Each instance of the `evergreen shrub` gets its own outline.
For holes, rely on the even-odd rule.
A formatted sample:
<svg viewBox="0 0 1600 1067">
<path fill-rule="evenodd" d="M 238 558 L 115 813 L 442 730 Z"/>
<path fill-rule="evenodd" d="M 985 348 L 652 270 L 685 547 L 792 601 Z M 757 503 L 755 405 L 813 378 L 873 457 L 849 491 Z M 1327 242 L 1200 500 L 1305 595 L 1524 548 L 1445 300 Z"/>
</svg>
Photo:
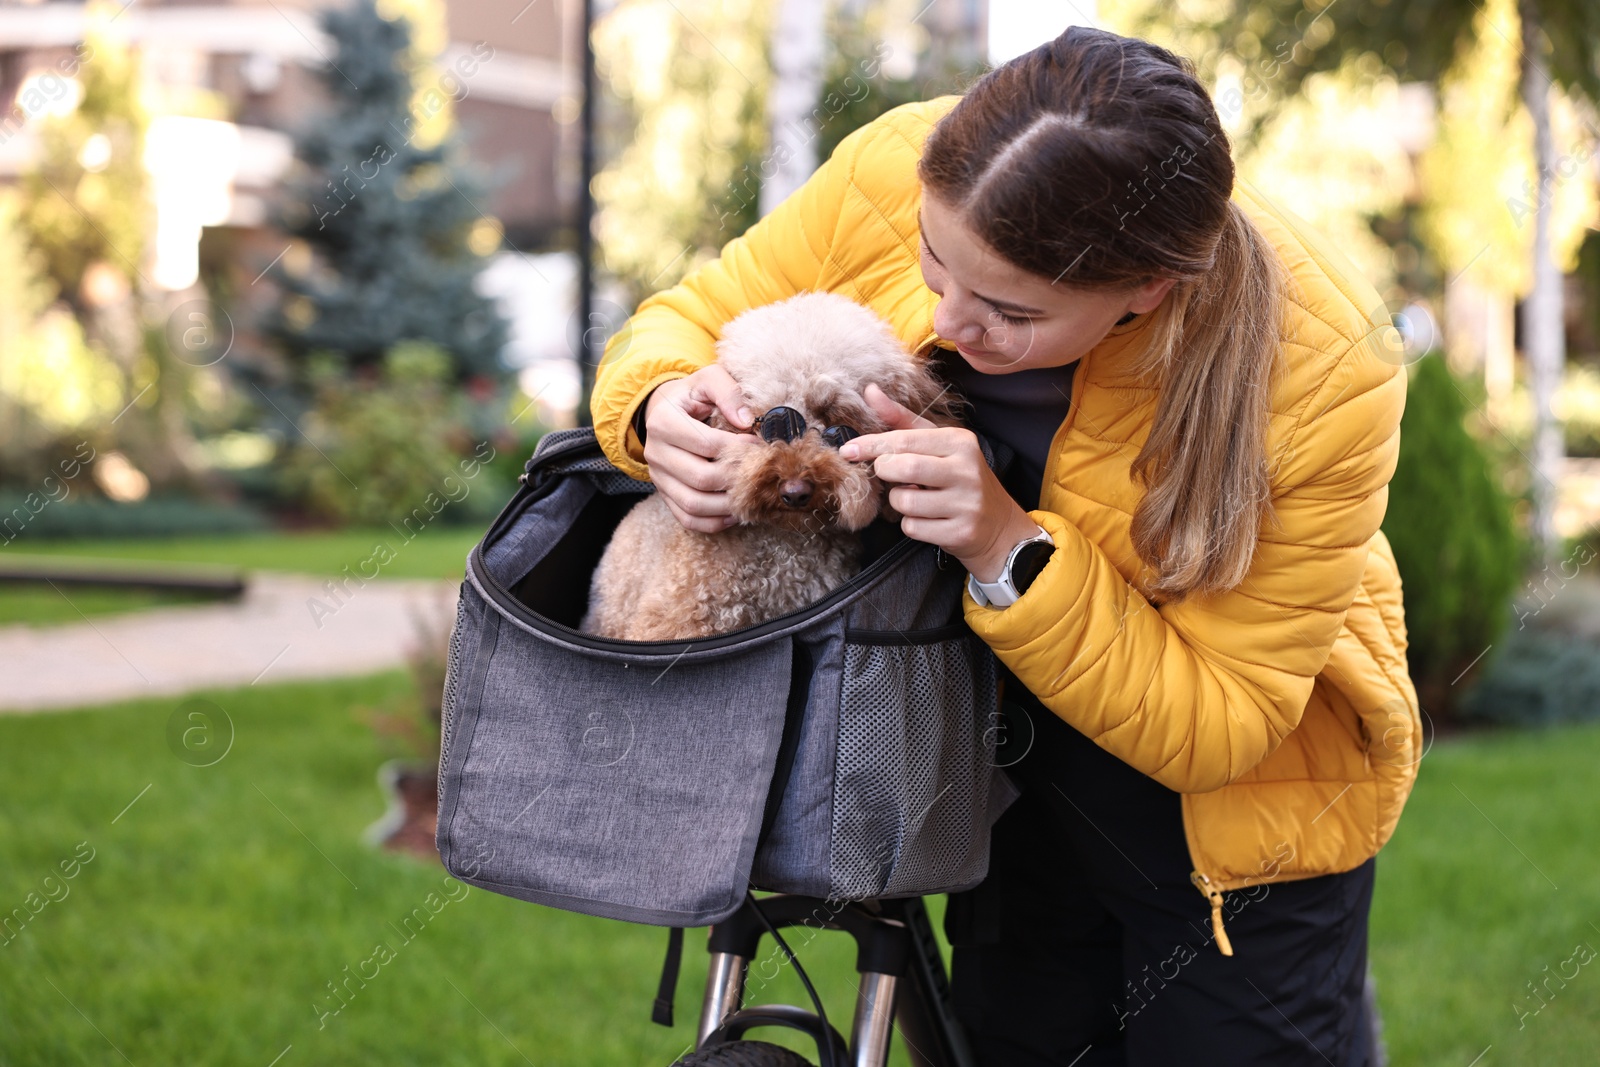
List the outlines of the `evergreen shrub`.
<svg viewBox="0 0 1600 1067">
<path fill-rule="evenodd" d="M 1510 616 L 1509 606 L 1522 569 L 1524 550 L 1513 524 L 1512 503 L 1496 479 L 1487 451 L 1466 429 L 1467 407 L 1461 390 L 1440 354 L 1432 353 L 1419 360 L 1411 370 L 1397 467 L 1389 487 L 1388 508 L 1382 527 L 1392 545 L 1403 583 L 1409 668 L 1424 709 L 1437 721 L 1449 717 L 1466 688 L 1462 674 L 1499 638 Z"/>
</svg>

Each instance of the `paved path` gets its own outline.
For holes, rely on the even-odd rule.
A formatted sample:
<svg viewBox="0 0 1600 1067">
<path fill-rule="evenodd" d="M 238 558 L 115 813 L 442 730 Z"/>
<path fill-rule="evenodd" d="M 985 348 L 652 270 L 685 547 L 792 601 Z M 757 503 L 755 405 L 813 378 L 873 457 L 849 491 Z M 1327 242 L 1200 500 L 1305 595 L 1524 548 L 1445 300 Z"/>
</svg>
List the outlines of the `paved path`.
<svg viewBox="0 0 1600 1067">
<path fill-rule="evenodd" d="M 244 597 L 237 603 L 173 607 L 50 627 L 0 626 L 0 712 L 57 709 L 142 697 L 179 695 L 199 689 L 369 673 L 400 665 L 430 621 L 442 643 L 453 619 L 458 582 L 378 580 L 331 594 L 326 579 L 256 571 Z"/>
<path fill-rule="evenodd" d="M 0 626 L 0 713 L 60 709 L 149 696 L 174 696 L 205 688 L 364 674 L 399 666 L 430 620 L 441 643 L 453 619 L 457 582 L 379 580 L 334 596 L 327 590 L 328 579 L 256 571 L 244 598 L 238 603 L 173 607 L 50 627 Z M 1564 580 L 1584 556 L 1545 581 L 1538 597 L 1523 595 L 1518 603 L 1527 625 L 1561 629 L 1600 641 L 1600 562 L 1589 562 L 1573 580 Z"/>
</svg>

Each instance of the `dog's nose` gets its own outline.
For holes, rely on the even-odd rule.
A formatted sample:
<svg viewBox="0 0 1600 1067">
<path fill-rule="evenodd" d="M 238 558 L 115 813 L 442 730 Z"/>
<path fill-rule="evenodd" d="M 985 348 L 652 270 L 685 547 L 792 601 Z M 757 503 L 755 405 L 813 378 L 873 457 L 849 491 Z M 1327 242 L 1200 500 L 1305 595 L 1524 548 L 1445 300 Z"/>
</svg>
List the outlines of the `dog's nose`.
<svg viewBox="0 0 1600 1067">
<path fill-rule="evenodd" d="M 808 504 L 812 494 L 812 486 L 809 482 L 799 479 L 791 479 L 781 484 L 780 491 L 781 498 L 787 506 L 798 508 Z"/>
</svg>

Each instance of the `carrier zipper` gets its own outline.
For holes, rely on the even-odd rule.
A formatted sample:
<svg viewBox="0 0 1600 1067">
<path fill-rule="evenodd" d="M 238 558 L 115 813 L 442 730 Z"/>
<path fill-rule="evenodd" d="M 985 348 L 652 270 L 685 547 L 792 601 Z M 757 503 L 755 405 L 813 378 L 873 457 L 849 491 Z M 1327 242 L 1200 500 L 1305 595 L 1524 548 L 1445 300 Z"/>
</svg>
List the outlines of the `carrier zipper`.
<svg viewBox="0 0 1600 1067">
<path fill-rule="evenodd" d="M 543 633 L 592 649 L 641 655 L 650 654 L 665 656 L 685 653 L 692 649 L 706 651 L 732 646 L 792 627 L 807 615 L 821 615 L 834 609 L 839 603 L 863 592 L 881 574 L 923 543 L 905 537 L 849 581 L 821 600 L 790 613 L 754 626 L 709 638 L 644 643 L 599 637 L 564 626 L 539 616 L 523 605 L 489 572 L 482 558 L 483 545 L 497 530 L 499 519 L 468 556 L 467 570 L 477 581 L 496 609 Z M 643 643 L 652 646 L 647 654 L 642 647 Z"/>
<path fill-rule="evenodd" d="M 1234 953 L 1229 939 L 1224 928 L 1222 915 L 1223 901 L 1222 892 L 1211 884 L 1211 880 L 1199 871 L 1191 871 L 1191 881 L 1210 902 L 1212 928 L 1217 946 L 1222 955 L 1231 957 Z"/>
<path fill-rule="evenodd" d="M 575 437 L 571 443 L 564 443 L 543 455 L 536 452 L 526 463 L 520 489 L 513 495 L 469 554 L 466 570 L 496 609 L 545 634 L 596 650 L 641 654 L 641 642 L 596 637 L 543 618 L 526 608 L 489 572 L 483 558 L 484 547 L 503 533 L 502 528 L 515 522 L 532 501 L 535 490 L 529 483 L 534 465 L 543 466 L 566 453 L 586 450 L 595 444 L 592 438 Z M 652 653 L 661 655 L 682 654 L 694 649 L 707 651 L 735 645 L 789 628 L 806 615 L 821 615 L 864 590 L 877 575 L 887 570 L 922 543 L 903 536 L 902 540 L 843 585 L 819 601 L 788 614 L 748 628 L 707 639 L 650 642 Z"/>
<path fill-rule="evenodd" d="M 516 479 L 519 484 L 526 486 L 536 464 L 542 466 L 569 453 L 574 453 L 588 449 L 593 442 L 588 438 L 577 437 L 548 450 L 542 456 L 536 444 L 534 451 L 524 463 L 524 471 Z"/>
</svg>

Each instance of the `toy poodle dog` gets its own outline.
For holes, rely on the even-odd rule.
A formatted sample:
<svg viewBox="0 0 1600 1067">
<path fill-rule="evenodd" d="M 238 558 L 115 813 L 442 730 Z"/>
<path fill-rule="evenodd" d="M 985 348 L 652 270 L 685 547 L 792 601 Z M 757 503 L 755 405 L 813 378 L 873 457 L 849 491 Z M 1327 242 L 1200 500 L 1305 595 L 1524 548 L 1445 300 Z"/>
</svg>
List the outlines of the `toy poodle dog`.
<svg viewBox="0 0 1600 1067">
<path fill-rule="evenodd" d="M 888 396 L 941 426 L 959 425 L 957 397 L 899 342 L 886 322 L 864 306 L 837 294 L 813 292 L 747 311 L 725 325 L 716 347 L 719 363 L 740 386 L 756 419 L 751 446 L 738 454 L 729 489 L 736 525 L 714 535 L 684 529 L 657 492 L 644 498 L 623 517 L 593 574 L 588 611 L 580 628 L 599 636 L 640 641 L 689 639 L 728 632 L 775 618 L 820 600 L 860 570 L 860 530 L 880 516 L 898 522 L 871 464 L 843 461 L 837 450 L 851 438 L 888 429 L 860 395 L 868 383 L 876 383 Z M 707 421 L 715 428 L 737 432 L 718 412 Z"/>
</svg>

